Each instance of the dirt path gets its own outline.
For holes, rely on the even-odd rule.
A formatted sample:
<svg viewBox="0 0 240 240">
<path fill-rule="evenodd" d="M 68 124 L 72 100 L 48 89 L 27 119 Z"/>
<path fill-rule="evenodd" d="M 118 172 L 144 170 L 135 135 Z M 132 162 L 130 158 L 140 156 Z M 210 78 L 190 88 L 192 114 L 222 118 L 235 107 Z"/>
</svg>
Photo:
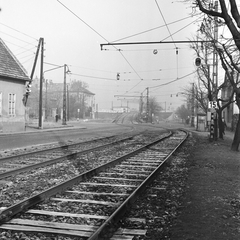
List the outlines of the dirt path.
<svg viewBox="0 0 240 240">
<path fill-rule="evenodd" d="M 175 223 L 171 231 L 171 240 L 240 240 L 240 152 L 234 152 L 230 150 L 231 140 L 219 140 L 213 143 L 209 143 L 207 136 L 198 136 L 198 143 L 195 147 L 195 151 L 192 151 L 189 161 L 189 173 L 186 187 L 186 191 L 180 211 Z"/>
</svg>

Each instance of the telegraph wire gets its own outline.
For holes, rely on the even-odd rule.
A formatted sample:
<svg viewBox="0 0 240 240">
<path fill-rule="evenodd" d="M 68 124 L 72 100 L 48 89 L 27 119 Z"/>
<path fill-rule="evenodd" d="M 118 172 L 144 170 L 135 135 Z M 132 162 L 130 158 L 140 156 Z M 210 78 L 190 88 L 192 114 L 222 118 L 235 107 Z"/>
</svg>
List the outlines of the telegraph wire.
<svg viewBox="0 0 240 240">
<path fill-rule="evenodd" d="M 34 56 L 32 52 L 31 54 L 26 55 L 19 58 L 18 56 L 19 61 L 20 60 L 30 56 Z"/>
<path fill-rule="evenodd" d="M 23 64 L 35 58 L 33 57 L 35 56 L 31 56 L 31 57 L 23 62 L 20 63 Z"/>
<path fill-rule="evenodd" d="M 35 52 L 31 50 L 36 49 L 36 47 L 33 47 L 29 49 L 24 49 L 26 50 L 19 53 L 14 54 L 17 56 L 27 52 L 32 52 L 33 53 Z"/>
<path fill-rule="evenodd" d="M 32 51 L 30 50 L 28 48 L 24 47 L 21 46 L 11 42 L 7 40 L 3 39 L 4 41 L 4 42 L 8 43 L 17 47 L 19 47 L 19 49 L 26 49 L 24 50 L 29 51 L 27 50 Z M 27 46 L 30 45 L 34 45 L 32 44 L 28 43 L 30 44 L 25 45 Z M 33 49 L 36 47 L 31 48 Z"/>
<path fill-rule="evenodd" d="M 29 35 L 18 30 L 6 25 L 7 24 L 0 23 L 2 25 L 17 32 L 22 34 L 37 41 L 39 40 Z"/>
<path fill-rule="evenodd" d="M 16 39 L 20 41 L 24 42 L 31 45 L 35 45 L 34 44 L 21 39 L 13 36 L 2 31 L 0 31 L 2 33 L 6 35 Z"/>
</svg>

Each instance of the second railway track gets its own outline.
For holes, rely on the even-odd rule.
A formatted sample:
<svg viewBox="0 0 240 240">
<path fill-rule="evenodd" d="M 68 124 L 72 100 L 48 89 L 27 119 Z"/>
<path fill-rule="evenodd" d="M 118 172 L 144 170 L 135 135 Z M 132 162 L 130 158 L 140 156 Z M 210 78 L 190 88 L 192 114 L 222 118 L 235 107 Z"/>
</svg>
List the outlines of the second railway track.
<svg viewBox="0 0 240 240">
<path fill-rule="evenodd" d="M 3 210 L 0 216 L 0 220 L 2 224 L 0 228 L 6 230 L 19 231 L 29 233 L 53 234 L 53 236 L 72 236 L 70 239 L 132 239 L 134 235 L 145 234 L 146 229 L 131 229 L 119 230 L 115 229 L 115 224 L 124 214 L 131 204 L 135 201 L 137 197 L 154 178 L 167 160 L 184 141 L 187 135 L 182 131 L 176 131 L 173 135 L 166 137 L 147 145 L 139 147 L 132 152 L 111 161 L 101 166 L 97 167 L 69 180 Z"/>
<path fill-rule="evenodd" d="M 68 144 L 63 144 L 60 146 L 49 147 L 35 151 L 29 151 L 29 152 L 0 158 L 0 179 L 7 178 L 5 177 L 13 176 L 19 173 L 42 167 L 62 161 L 66 159 L 74 159 L 80 155 L 85 154 L 112 146 L 129 141 L 135 137 L 140 136 L 138 133 L 134 135 L 125 136 L 113 136 L 96 139 L 87 141 Z"/>
</svg>

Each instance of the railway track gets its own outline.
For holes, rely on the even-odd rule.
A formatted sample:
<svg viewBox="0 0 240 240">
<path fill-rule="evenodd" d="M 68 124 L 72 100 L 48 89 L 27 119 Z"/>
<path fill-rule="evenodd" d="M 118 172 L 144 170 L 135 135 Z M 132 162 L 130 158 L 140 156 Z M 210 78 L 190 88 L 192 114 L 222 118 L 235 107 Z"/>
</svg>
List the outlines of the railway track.
<svg viewBox="0 0 240 240">
<path fill-rule="evenodd" d="M 25 232 L 59 235 L 60 236 L 73 236 L 68 239 L 112 239 L 116 240 L 123 239 L 131 239 L 135 236 L 147 234 L 145 229 L 115 229 L 115 225 L 133 203 L 137 197 L 155 177 L 165 164 L 170 157 L 186 139 L 187 135 L 184 131 L 177 131 L 172 134 L 163 137 L 124 155 L 69 180 L 3 210 L 0 215 L 0 229 Z"/>
<path fill-rule="evenodd" d="M 94 151 L 109 147 L 112 145 L 127 141 L 132 139 L 138 135 L 131 135 L 126 137 L 122 136 L 112 136 L 100 138 L 83 142 L 79 142 L 68 144 L 63 144 L 60 146 L 55 146 L 42 149 L 5 157 L 0 158 L 0 180 L 23 172 L 30 171 L 33 169 L 39 168 L 62 161 L 66 159 L 73 159 L 77 157 L 82 154 L 86 154 Z"/>
</svg>

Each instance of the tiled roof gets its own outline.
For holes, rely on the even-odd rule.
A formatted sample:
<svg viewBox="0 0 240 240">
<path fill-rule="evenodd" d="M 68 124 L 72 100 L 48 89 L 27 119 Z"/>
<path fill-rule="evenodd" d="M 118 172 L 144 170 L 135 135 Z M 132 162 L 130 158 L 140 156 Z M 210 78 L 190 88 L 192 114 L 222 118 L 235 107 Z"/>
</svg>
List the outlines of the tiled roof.
<svg viewBox="0 0 240 240">
<path fill-rule="evenodd" d="M 87 89 L 82 87 L 78 87 L 77 89 L 69 89 L 69 92 L 82 93 L 83 93 L 87 95 L 96 95 Z M 63 85 L 63 83 L 53 83 L 55 91 L 58 91 L 60 88 L 62 91 Z"/>
<path fill-rule="evenodd" d="M 96 95 L 87 89 L 82 87 L 79 89 L 79 92 L 84 93 L 88 95 Z M 71 91 L 71 90 L 70 89 L 70 91 Z"/>
<path fill-rule="evenodd" d="M 0 40 L 0 76 L 5 77 L 21 80 L 25 80 L 29 81 L 30 79 L 27 75 L 26 71 L 10 50 L 2 40 L 1 38 Z"/>
</svg>

